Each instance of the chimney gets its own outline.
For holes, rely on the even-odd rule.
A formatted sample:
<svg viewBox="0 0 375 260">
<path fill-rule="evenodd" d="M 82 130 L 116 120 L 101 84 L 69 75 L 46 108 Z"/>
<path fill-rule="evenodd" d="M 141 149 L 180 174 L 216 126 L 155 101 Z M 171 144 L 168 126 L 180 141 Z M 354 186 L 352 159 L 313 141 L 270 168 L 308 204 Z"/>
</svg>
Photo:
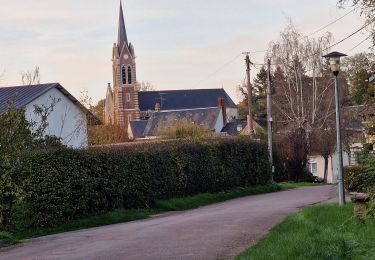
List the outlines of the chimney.
<svg viewBox="0 0 375 260">
<path fill-rule="evenodd" d="M 227 118 L 226 109 L 225 99 L 223 98 L 218 98 L 218 107 L 222 109 L 223 121 L 224 126 L 227 122 Z"/>
</svg>

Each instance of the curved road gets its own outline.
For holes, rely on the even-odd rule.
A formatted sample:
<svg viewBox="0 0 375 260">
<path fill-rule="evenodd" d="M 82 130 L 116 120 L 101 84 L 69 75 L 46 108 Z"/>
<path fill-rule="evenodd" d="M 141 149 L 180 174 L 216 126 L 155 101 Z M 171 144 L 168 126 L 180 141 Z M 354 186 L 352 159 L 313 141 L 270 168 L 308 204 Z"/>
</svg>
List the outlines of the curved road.
<svg viewBox="0 0 375 260">
<path fill-rule="evenodd" d="M 32 240 L 26 243 L 0 250 L 0 259 L 14 260 L 31 259 L 167 259 L 231 259 L 258 241 L 273 227 L 279 223 L 287 216 L 297 212 L 303 207 L 313 204 L 332 200 L 334 192 L 334 186 L 317 186 L 241 198 L 188 211 L 164 214 L 144 220 L 48 236 Z"/>
</svg>

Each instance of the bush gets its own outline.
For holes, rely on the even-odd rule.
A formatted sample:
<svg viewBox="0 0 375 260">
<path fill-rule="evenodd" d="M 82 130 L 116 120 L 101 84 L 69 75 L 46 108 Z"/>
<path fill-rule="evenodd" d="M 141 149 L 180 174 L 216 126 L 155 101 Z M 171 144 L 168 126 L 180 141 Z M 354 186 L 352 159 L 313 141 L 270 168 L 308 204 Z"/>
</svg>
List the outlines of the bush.
<svg viewBox="0 0 375 260">
<path fill-rule="evenodd" d="M 212 132 L 210 130 L 206 129 L 205 130 L 203 126 L 196 125 L 186 120 L 179 120 L 172 124 L 172 125 L 161 130 L 162 131 L 158 134 L 164 138 L 169 139 L 188 139 L 197 140 L 205 138 L 210 137 L 212 136 Z"/>
<path fill-rule="evenodd" d="M 373 187 L 375 183 L 375 170 L 373 167 L 367 166 L 346 166 L 348 167 L 344 167 L 345 183 L 345 187 L 348 191 L 363 192 L 369 192 L 369 189 Z"/>
<path fill-rule="evenodd" d="M 22 157 L 22 164 L 16 169 L 12 169 L 19 175 L 20 198 L 28 220 L 28 226 L 23 228 L 54 226 L 66 221 L 80 218 L 121 208 L 143 208 L 152 206 L 156 200 L 194 195 L 200 193 L 212 193 L 229 190 L 238 187 L 244 187 L 261 185 L 269 183 L 271 179 L 269 168 L 267 148 L 265 144 L 253 142 L 247 139 L 231 139 L 218 141 L 213 140 L 204 142 L 179 141 L 118 146 L 110 149 L 77 150 L 63 149 L 59 150 L 26 152 Z"/>
</svg>

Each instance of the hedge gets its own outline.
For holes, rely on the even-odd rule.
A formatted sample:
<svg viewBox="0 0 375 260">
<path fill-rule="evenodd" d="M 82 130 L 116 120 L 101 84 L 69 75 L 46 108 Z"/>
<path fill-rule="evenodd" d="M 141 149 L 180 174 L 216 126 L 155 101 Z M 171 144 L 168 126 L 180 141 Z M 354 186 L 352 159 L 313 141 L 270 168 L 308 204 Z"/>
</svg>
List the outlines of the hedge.
<svg viewBox="0 0 375 260">
<path fill-rule="evenodd" d="M 375 171 L 373 167 L 369 167 L 368 165 L 364 166 L 363 165 L 359 165 L 357 166 L 350 166 L 344 167 L 345 184 L 345 188 L 349 191 L 360 192 L 368 192 L 370 188 L 372 188 L 375 184 Z"/>
<path fill-rule="evenodd" d="M 49 151 L 38 151 L 26 152 L 22 155 L 20 167 L 12 170 L 17 172 L 20 192 L 19 198 L 23 208 L 28 228 L 33 227 L 51 227 L 67 221 L 109 211 L 120 208 L 140 208 L 151 207 L 157 199 L 163 199 L 193 195 L 206 192 L 213 193 L 232 189 L 236 187 L 243 187 L 261 185 L 271 182 L 271 176 L 266 145 L 258 142 L 253 142 L 247 139 L 231 139 L 216 141 L 195 142 L 185 141 L 125 146 L 114 148 L 100 148 L 88 150 L 78 150 L 64 149 Z"/>
</svg>

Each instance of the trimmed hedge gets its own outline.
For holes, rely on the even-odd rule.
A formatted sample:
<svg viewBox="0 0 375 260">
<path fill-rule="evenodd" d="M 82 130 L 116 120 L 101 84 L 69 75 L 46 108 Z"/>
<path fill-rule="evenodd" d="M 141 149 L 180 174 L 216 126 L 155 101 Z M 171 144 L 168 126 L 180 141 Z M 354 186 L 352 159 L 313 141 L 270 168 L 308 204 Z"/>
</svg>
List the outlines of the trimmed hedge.
<svg viewBox="0 0 375 260">
<path fill-rule="evenodd" d="M 26 152 L 21 159 L 21 166 L 15 170 L 19 176 L 18 183 L 21 192 L 20 197 L 27 216 L 27 228 L 34 227 L 49 227 L 57 225 L 66 221 L 80 218 L 121 208 L 140 208 L 151 207 L 157 199 L 163 199 L 193 195 L 200 193 L 213 193 L 232 189 L 238 187 L 244 187 L 268 184 L 271 180 L 271 176 L 266 145 L 262 143 L 253 142 L 247 139 L 231 139 L 217 141 L 213 140 L 199 143 L 187 141 L 158 143 L 126 146 L 114 148 L 101 148 L 89 150 L 72 150 L 68 149 L 49 151 L 40 151 Z"/>
</svg>

